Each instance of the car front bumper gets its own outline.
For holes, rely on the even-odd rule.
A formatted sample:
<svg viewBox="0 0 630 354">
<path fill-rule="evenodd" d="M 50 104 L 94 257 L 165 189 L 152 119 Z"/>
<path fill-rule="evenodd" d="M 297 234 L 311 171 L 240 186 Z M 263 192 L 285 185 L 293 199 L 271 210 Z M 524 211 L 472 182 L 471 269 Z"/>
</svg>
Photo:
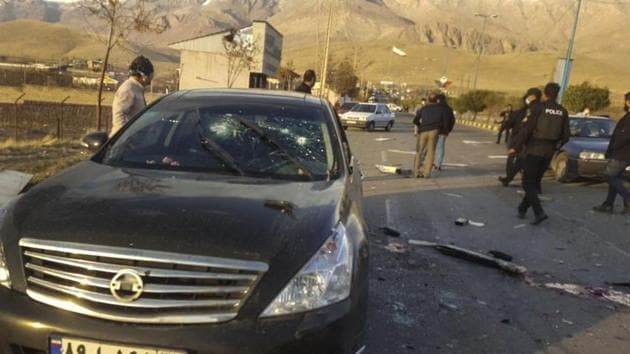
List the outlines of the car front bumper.
<svg viewBox="0 0 630 354">
<path fill-rule="evenodd" d="M 576 160 L 572 160 L 570 163 L 574 168 L 578 176 L 582 177 L 593 178 L 600 178 L 605 177 L 605 173 L 607 162 L 606 160 L 584 160 L 578 159 Z M 623 176 L 630 177 L 630 169 L 626 169 Z"/>
<path fill-rule="evenodd" d="M 361 309 L 357 306 L 352 307 L 350 299 L 313 312 L 272 319 L 237 319 L 226 323 L 216 324 L 175 326 L 137 325 L 106 321 L 80 315 L 54 308 L 34 301 L 24 294 L 0 287 L 0 354 L 48 353 L 50 336 L 57 335 L 128 346 L 156 348 L 162 348 L 200 354 L 305 353 L 356 353 L 361 349 L 363 330 Z"/>
<path fill-rule="evenodd" d="M 368 124 L 369 121 L 365 120 L 359 120 L 345 119 L 341 119 L 342 125 L 345 127 L 350 127 L 365 128 L 369 125 Z"/>
</svg>

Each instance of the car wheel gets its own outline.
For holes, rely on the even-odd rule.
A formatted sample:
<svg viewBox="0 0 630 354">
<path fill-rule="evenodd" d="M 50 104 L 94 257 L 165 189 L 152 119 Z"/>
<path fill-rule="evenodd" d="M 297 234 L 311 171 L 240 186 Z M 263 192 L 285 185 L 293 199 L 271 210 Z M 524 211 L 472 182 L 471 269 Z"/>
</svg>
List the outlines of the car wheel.
<svg viewBox="0 0 630 354">
<path fill-rule="evenodd" d="M 367 127 L 367 131 L 371 132 L 375 130 L 375 123 L 376 122 L 372 121 L 368 123 Z"/>
<path fill-rule="evenodd" d="M 569 161 L 567 153 L 561 153 L 556 159 L 555 166 L 554 170 L 555 178 L 558 182 L 565 183 L 571 182 L 574 178 L 571 175 L 569 171 Z"/>
<path fill-rule="evenodd" d="M 386 127 L 385 126 L 385 131 L 389 131 L 387 132 L 391 131 L 394 124 L 394 122 L 393 121 L 389 121 Z"/>
</svg>

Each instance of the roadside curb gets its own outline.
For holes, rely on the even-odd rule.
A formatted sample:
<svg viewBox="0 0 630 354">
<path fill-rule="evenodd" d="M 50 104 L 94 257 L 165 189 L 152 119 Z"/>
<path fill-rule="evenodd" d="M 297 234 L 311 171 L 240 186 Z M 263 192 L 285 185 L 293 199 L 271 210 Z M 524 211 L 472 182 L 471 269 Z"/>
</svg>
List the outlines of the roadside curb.
<svg viewBox="0 0 630 354">
<path fill-rule="evenodd" d="M 477 128 L 492 131 L 497 131 L 499 130 L 497 125 L 493 124 L 484 123 L 469 121 L 471 120 L 460 119 L 456 119 L 457 124 L 459 124 L 463 125 Z"/>
</svg>

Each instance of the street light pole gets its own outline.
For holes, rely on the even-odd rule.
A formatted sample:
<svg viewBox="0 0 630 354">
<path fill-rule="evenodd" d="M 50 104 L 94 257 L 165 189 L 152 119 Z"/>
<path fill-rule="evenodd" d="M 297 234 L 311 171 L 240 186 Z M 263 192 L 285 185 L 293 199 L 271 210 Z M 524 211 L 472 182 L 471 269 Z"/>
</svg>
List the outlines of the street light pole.
<svg viewBox="0 0 630 354">
<path fill-rule="evenodd" d="M 333 8 L 334 0 L 330 0 L 329 12 L 328 19 L 328 24 L 326 38 L 326 43 L 325 52 L 324 65 L 322 77 L 322 81 L 320 87 L 320 97 L 322 97 L 326 89 L 327 79 L 328 67 L 329 55 L 330 39 L 330 35 L 332 24 L 332 20 Z"/>
<path fill-rule="evenodd" d="M 480 63 L 480 61 L 484 46 L 483 45 L 483 36 L 484 36 L 488 18 L 496 18 L 499 16 L 495 14 L 485 14 L 475 13 L 474 16 L 483 18 L 483 22 L 482 29 L 479 39 L 478 44 L 478 54 L 476 60 L 475 71 L 472 91 L 476 90 L 477 86 L 478 74 Z"/>
<path fill-rule="evenodd" d="M 577 0 L 577 8 L 574 23 L 572 35 L 569 42 L 563 68 L 563 73 L 560 85 L 561 89 L 558 98 L 558 102 L 561 103 L 563 99 L 564 93 L 568 86 L 571 67 L 572 54 L 578 23 L 581 6 L 582 0 Z"/>
</svg>

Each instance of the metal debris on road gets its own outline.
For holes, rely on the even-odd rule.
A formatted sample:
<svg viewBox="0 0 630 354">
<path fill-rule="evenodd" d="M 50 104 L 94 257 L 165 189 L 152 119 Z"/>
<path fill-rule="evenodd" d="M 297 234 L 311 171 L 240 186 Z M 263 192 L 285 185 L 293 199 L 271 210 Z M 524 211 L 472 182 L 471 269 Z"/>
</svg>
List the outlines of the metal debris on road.
<svg viewBox="0 0 630 354">
<path fill-rule="evenodd" d="M 501 323 L 505 324 L 509 324 L 511 323 L 510 319 L 504 319 L 500 321 L 502 322 Z"/>
<path fill-rule="evenodd" d="M 526 224 L 521 224 L 514 226 L 514 229 L 518 229 L 526 227 Z"/>
<path fill-rule="evenodd" d="M 391 149 L 386 151 L 388 152 L 402 154 L 412 155 L 416 155 L 418 153 L 415 151 L 404 151 L 395 149 Z"/>
<path fill-rule="evenodd" d="M 395 140 L 395 138 L 391 138 L 379 137 L 380 138 L 376 138 L 373 140 L 379 142 Z"/>
<path fill-rule="evenodd" d="M 376 164 L 375 167 L 382 173 L 390 174 L 407 175 L 411 175 L 411 170 L 406 169 L 402 169 L 399 165 L 382 165 Z"/>
<path fill-rule="evenodd" d="M 468 219 L 459 217 L 461 218 L 456 219 L 455 221 L 455 225 L 460 226 L 464 226 L 468 224 Z"/>
<path fill-rule="evenodd" d="M 449 167 L 466 167 L 470 166 L 469 164 L 459 163 L 443 163 L 442 166 Z"/>
<path fill-rule="evenodd" d="M 391 252 L 396 253 L 406 253 L 407 250 L 406 250 L 405 246 L 399 243 L 390 243 L 386 246 L 384 246 L 385 249 Z"/>
<path fill-rule="evenodd" d="M 571 321 L 564 319 L 562 319 L 562 322 L 569 325 L 573 325 L 575 324 Z"/>
<path fill-rule="evenodd" d="M 407 241 L 411 245 L 433 248 L 443 254 L 467 260 L 483 265 L 499 269 L 513 275 L 521 275 L 527 272 L 527 268 L 517 264 L 497 258 L 488 256 L 477 252 L 451 245 L 446 245 L 420 240 L 411 239 Z"/>
<path fill-rule="evenodd" d="M 513 257 L 511 255 L 504 253 L 500 251 L 494 250 L 487 252 L 494 257 L 505 261 L 511 262 L 513 259 Z"/>
<path fill-rule="evenodd" d="M 473 226 L 478 227 L 484 227 L 485 225 L 485 223 L 481 222 L 477 222 L 470 220 L 469 219 L 468 223 Z"/>
<path fill-rule="evenodd" d="M 506 155 L 488 155 L 488 158 L 491 159 L 507 159 L 508 156 Z"/>
<path fill-rule="evenodd" d="M 537 285 L 547 288 L 559 290 L 576 296 L 588 296 L 599 299 L 603 299 L 623 306 L 630 307 L 630 294 L 610 289 L 594 288 L 573 284 L 549 283 L 541 285 Z"/>
<path fill-rule="evenodd" d="M 494 142 L 490 141 L 482 141 L 466 140 L 462 140 L 463 143 L 469 145 L 474 145 L 487 144 L 491 144 Z"/>
<path fill-rule="evenodd" d="M 393 237 L 398 237 L 402 234 L 400 232 L 396 230 L 386 226 L 384 227 L 379 228 L 385 235 Z"/>
</svg>

